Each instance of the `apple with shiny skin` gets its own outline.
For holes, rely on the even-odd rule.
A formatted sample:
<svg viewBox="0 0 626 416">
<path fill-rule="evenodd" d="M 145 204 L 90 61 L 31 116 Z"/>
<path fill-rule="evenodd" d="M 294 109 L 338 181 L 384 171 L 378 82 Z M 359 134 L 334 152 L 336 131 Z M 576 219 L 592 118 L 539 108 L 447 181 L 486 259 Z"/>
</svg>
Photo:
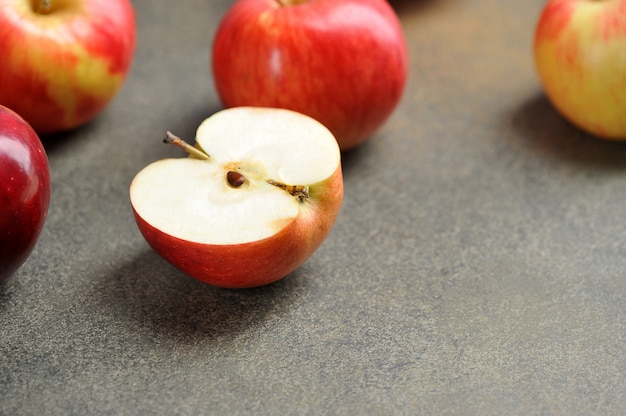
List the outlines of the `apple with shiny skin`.
<svg viewBox="0 0 626 416">
<path fill-rule="evenodd" d="M 600 138 L 615 140 L 626 140 L 626 0 L 551 0 L 545 6 L 537 25 L 534 42 L 534 59 L 539 76 L 548 97 L 558 111 L 569 121 L 583 130 Z"/>
<path fill-rule="evenodd" d="M 165 141 L 176 144 L 188 151 L 191 157 L 159 160 L 142 169 L 134 178 L 130 187 L 130 200 L 139 230 L 153 249 L 165 259 L 193 278 L 215 286 L 227 288 L 247 288 L 265 285 L 286 277 L 312 255 L 327 237 L 339 213 L 343 195 L 343 185 L 340 151 L 335 138 L 326 127 L 310 117 L 285 109 L 250 107 L 239 107 L 220 111 L 207 119 L 198 127 L 195 147 L 168 132 Z"/>
<path fill-rule="evenodd" d="M 136 40 L 134 10 L 129 0 L 2 0 L 0 7 L 0 103 L 16 111 L 40 134 L 46 134 L 64 131 L 80 126 L 96 116 L 109 104 L 124 83 L 132 62 Z"/>
<path fill-rule="evenodd" d="M 47 155 L 38 136 L 29 124 L 12 110 L 0 105 L 0 283 L 10 277 L 26 260 L 35 246 L 46 219 L 50 198 L 50 175 Z"/>
<path fill-rule="evenodd" d="M 370 137 L 388 118 L 399 103 L 406 84 L 408 68 L 408 52 L 401 25 L 395 12 L 386 0 L 238 0 L 223 17 L 215 34 L 212 52 L 212 71 L 216 88 L 224 107 L 245 106 L 258 106 L 286 108 L 306 114 L 318 120 L 332 131 L 343 150 L 354 148 Z"/>
</svg>

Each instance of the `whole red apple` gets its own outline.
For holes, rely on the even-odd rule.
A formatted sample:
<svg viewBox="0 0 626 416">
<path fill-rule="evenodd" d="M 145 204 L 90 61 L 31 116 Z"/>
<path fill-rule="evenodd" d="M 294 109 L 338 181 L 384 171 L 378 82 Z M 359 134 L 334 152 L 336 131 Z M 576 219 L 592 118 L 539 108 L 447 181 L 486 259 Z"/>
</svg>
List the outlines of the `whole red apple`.
<svg viewBox="0 0 626 416">
<path fill-rule="evenodd" d="M 371 136 L 387 119 L 398 104 L 406 84 L 408 61 L 406 42 L 398 17 L 386 0 L 238 0 L 222 19 L 215 36 L 212 53 L 212 66 L 215 85 L 224 107 L 253 106 L 286 108 L 309 115 L 328 127 L 336 138 L 342 150 L 353 148 Z"/>
<path fill-rule="evenodd" d="M 547 95 L 557 110 L 567 119 L 584 130 L 601 138 L 616 140 L 626 140 L 626 0 L 551 0 L 546 5 L 541 15 L 536 29 L 534 45 L 534 57 L 538 73 Z"/>
<path fill-rule="evenodd" d="M 16 111 L 40 134 L 50 133 L 67 130 L 81 125 L 90 120 L 102 111 L 120 89 L 130 68 L 135 46 L 135 28 L 134 11 L 129 0 L 2 0 L 0 7 L 0 103 Z"/>
<path fill-rule="evenodd" d="M 47 156 L 38 136 L 28 123 L 14 112 L 0 105 L 0 282 L 8 278 L 20 267 L 30 254 L 36 243 L 46 218 L 50 199 L 50 175 Z"/>
</svg>

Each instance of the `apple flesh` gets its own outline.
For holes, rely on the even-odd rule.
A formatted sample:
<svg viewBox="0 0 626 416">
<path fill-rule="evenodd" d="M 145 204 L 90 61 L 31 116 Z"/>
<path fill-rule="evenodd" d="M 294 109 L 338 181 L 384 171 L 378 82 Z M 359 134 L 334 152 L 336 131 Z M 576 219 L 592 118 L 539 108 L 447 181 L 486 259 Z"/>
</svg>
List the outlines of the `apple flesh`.
<svg viewBox="0 0 626 416">
<path fill-rule="evenodd" d="M 85 123 L 100 113 L 113 98 L 121 87 L 130 68 L 135 46 L 135 30 L 134 11 L 129 0 L 4 0 L 0 6 L 0 103 L 16 111 L 41 135 L 72 129 Z"/>
<path fill-rule="evenodd" d="M 557 110 L 568 120 L 582 129 L 598 137 L 613 140 L 626 140 L 626 0 L 550 0 L 545 7 L 536 28 L 534 44 L 534 57 L 538 73 L 547 95 Z"/>
<path fill-rule="evenodd" d="M 291 273 L 314 253 L 328 235 L 340 210 L 343 194 L 340 152 L 334 137 L 325 127 L 310 117 L 289 110 L 240 107 L 220 111 L 204 121 L 197 130 L 196 146 L 190 146 L 169 133 L 166 140 L 185 148 L 191 156 L 187 158 L 162 159 L 147 166 L 136 175 L 130 186 L 130 198 L 137 225 L 146 240 L 159 255 L 190 276 L 208 284 L 229 288 L 255 287 L 271 283 Z"/>
<path fill-rule="evenodd" d="M 0 283 L 10 277 L 26 260 L 35 246 L 46 219 L 50 198 L 50 175 L 47 156 L 38 136 L 28 123 L 14 112 L 0 105 Z"/>
<path fill-rule="evenodd" d="M 309 115 L 328 127 L 335 136 L 342 150 L 354 148 L 370 137 L 388 118 L 399 103 L 406 83 L 408 68 L 408 55 L 405 39 L 398 17 L 386 0 L 238 0 L 224 16 L 215 35 L 212 53 L 212 72 L 216 88 L 224 107 L 253 106 L 286 108 Z"/>
</svg>

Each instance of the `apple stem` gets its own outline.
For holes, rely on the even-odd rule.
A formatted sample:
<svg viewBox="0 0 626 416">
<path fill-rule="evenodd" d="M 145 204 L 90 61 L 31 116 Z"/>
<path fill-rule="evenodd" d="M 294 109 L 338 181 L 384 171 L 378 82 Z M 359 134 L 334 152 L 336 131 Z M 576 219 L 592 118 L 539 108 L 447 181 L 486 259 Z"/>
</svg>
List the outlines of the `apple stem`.
<svg viewBox="0 0 626 416">
<path fill-rule="evenodd" d="M 167 144 L 172 144 L 182 149 L 188 153 L 192 157 L 204 160 L 210 159 L 209 155 L 203 151 L 187 143 L 183 140 L 169 131 L 167 131 L 165 136 L 163 142 Z"/>
<path fill-rule="evenodd" d="M 36 13 L 41 14 L 46 14 L 51 10 L 52 6 L 52 0 L 41 0 L 38 4 L 37 8 Z"/>
<path fill-rule="evenodd" d="M 287 185 L 270 179 L 267 182 L 272 185 L 276 186 L 286 191 L 299 200 L 299 202 L 303 202 L 305 200 L 309 197 L 309 187 L 300 185 Z"/>
</svg>

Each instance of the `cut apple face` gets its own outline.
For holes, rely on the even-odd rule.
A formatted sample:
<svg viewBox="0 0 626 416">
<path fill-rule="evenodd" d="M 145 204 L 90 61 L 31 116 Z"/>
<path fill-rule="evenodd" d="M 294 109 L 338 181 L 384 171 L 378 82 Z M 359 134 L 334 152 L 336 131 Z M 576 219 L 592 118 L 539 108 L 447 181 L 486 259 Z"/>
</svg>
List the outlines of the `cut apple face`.
<svg viewBox="0 0 626 416">
<path fill-rule="evenodd" d="M 340 151 L 334 136 L 321 124 L 309 117 L 293 111 L 267 108 L 240 107 L 221 111 L 206 119 L 198 128 L 194 147 L 168 132 L 165 141 L 179 146 L 190 154 L 187 158 L 165 159 L 150 164 L 136 175 L 130 187 L 131 202 L 140 230 L 150 245 L 172 263 L 194 277 L 212 284 L 230 287 L 250 287 L 244 282 L 268 283 L 293 270 L 316 250 L 329 232 L 339 211 L 343 194 Z M 189 263 L 197 263 L 200 270 L 189 270 Z M 266 249 L 258 250 L 261 244 L 267 245 Z M 264 250 L 271 259 L 264 259 Z M 291 265 L 278 267 L 278 263 Z"/>
</svg>

